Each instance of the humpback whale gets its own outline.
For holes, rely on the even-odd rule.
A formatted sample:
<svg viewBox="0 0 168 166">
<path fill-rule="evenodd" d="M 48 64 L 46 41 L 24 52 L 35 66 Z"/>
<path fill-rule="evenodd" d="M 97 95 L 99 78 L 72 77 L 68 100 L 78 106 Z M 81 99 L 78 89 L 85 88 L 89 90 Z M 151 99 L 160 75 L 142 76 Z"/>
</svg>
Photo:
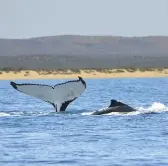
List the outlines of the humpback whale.
<svg viewBox="0 0 168 166">
<path fill-rule="evenodd" d="M 99 115 L 106 114 L 114 112 L 126 113 L 136 111 L 135 109 L 123 103 L 116 100 L 112 99 L 110 104 L 107 108 L 100 110 L 95 111 L 91 114 L 94 115 Z"/>
<path fill-rule="evenodd" d="M 79 79 L 77 80 L 73 80 L 57 84 L 54 86 L 39 84 L 29 84 L 31 83 L 18 84 L 14 82 L 11 81 L 10 83 L 13 88 L 21 92 L 26 94 L 37 98 L 49 103 L 53 105 L 56 111 L 56 112 L 65 111 L 69 104 L 79 97 L 85 90 L 86 88 L 86 84 L 82 77 L 80 77 L 78 76 Z"/>
</svg>

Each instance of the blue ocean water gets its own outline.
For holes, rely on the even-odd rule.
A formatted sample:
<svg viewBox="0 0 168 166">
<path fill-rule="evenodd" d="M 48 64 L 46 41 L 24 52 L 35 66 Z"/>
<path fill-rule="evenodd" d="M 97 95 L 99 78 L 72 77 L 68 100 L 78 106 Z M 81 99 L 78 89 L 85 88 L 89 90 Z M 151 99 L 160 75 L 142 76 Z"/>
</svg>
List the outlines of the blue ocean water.
<svg viewBox="0 0 168 166">
<path fill-rule="evenodd" d="M 0 166 L 44 166 L 48 165 L 75 166 L 148 166 L 164 166 L 168 165 L 168 86 L 168 78 L 127 78 L 116 79 L 86 79 L 87 87 L 86 91 L 76 100 L 70 105 L 65 113 L 55 113 L 53 107 L 47 103 L 19 92 L 14 89 L 9 85 L 9 81 L 0 81 Z M 90 113 L 94 111 L 108 106 L 111 99 L 119 100 L 137 109 L 138 111 L 126 114 L 112 113 L 114 114 L 95 116 Z M 57 84 L 66 80 L 20 80 L 15 82 L 24 82 L 39 83 L 53 85 Z"/>
</svg>

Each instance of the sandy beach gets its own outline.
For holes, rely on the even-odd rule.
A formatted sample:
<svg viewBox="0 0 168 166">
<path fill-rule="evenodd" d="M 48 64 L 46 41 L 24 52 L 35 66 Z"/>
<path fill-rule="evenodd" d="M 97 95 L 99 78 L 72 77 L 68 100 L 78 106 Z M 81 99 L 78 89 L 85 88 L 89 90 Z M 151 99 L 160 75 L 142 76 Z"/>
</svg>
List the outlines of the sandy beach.
<svg viewBox="0 0 168 166">
<path fill-rule="evenodd" d="M 161 69 L 163 70 L 154 69 L 145 71 L 145 70 L 142 71 L 138 70 L 134 70 L 128 69 L 130 70 L 122 69 L 115 69 L 111 70 L 110 69 L 101 71 L 91 70 L 81 70 L 78 72 L 73 72 L 70 70 L 65 71 L 67 72 L 55 71 L 35 71 L 31 70 L 17 71 L 0 71 L 0 80 L 13 80 L 32 79 L 62 79 L 73 78 L 77 78 L 77 76 L 81 76 L 84 78 L 127 78 L 146 77 L 168 77 L 168 69 Z"/>
</svg>

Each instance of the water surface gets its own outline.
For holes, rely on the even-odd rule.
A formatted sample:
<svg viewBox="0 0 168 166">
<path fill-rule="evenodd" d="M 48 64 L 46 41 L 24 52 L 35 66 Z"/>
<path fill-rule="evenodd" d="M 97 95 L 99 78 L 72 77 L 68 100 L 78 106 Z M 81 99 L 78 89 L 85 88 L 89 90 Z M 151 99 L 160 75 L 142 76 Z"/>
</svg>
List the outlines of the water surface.
<svg viewBox="0 0 168 166">
<path fill-rule="evenodd" d="M 87 87 L 86 91 L 76 100 L 69 106 L 66 112 L 61 114 L 55 113 L 53 107 L 47 103 L 19 92 L 9 86 L 9 81 L 0 81 L 0 165 L 5 166 L 33 166 L 60 165 L 85 166 L 89 165 L 102 166 L 109 166 L 113 165 L 122 166 L 156 166 L 168 165 L 168 111 L 168 102 L 167 98 L 168 94 L 168 78 L 124 78 L 120 79 L 117 78 L 113 79 L 86 79 Z M 111 99 L 117 99 L 139 110 L 133 113 L 123 114 L 115 113 L 108 115 L 94 116 L 90 114 L 94 111 L 108 106 Z M 66 80 L 25 80 L 20 82 L 33 82 L 52 85 Z"/>
</svg>

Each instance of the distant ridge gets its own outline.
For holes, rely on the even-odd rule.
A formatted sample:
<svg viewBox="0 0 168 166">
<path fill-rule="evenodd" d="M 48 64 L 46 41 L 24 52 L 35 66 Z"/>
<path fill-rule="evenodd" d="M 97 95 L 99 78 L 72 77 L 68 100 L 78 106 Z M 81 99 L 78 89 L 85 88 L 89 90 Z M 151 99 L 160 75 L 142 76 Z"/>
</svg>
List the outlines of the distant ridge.
<svg viewBox="0 0 168 166">
<path fill-rule="evenodd" d="M 33 55 L 67 55 L 69 56 L 74 55 L 79 56 L 83 56 L 90 55 L 88 56 L 117 55 L 124 55 L 128 54 L 141 55 L 149 55 L 153 56 L 158 55 L 168 55 L 168 36 L 160 36 L 138 37 L 131 37 L 109 36 L 92 36 L 70 35 L 61 35 L 59 36 L 54 36 L 38 37 L 26 39 L 0 39 L 0 56 L 4 56 Z"/>
<path fill-rule="evenodd" d="M 71 69 L 94 68 L 151 68 L 155 67 L 159 68 L 168 67 L 168 36 L 158 36 L 136 37 L 105 36 L 92 36 L 70 35 L 62 35 L 58 36 L 52 36 L 38 37 L 26 39 L 0 39 L 0 69 L 6 68 L 15 69 L 21 68 L 24 69 Z"/>
</svg>

